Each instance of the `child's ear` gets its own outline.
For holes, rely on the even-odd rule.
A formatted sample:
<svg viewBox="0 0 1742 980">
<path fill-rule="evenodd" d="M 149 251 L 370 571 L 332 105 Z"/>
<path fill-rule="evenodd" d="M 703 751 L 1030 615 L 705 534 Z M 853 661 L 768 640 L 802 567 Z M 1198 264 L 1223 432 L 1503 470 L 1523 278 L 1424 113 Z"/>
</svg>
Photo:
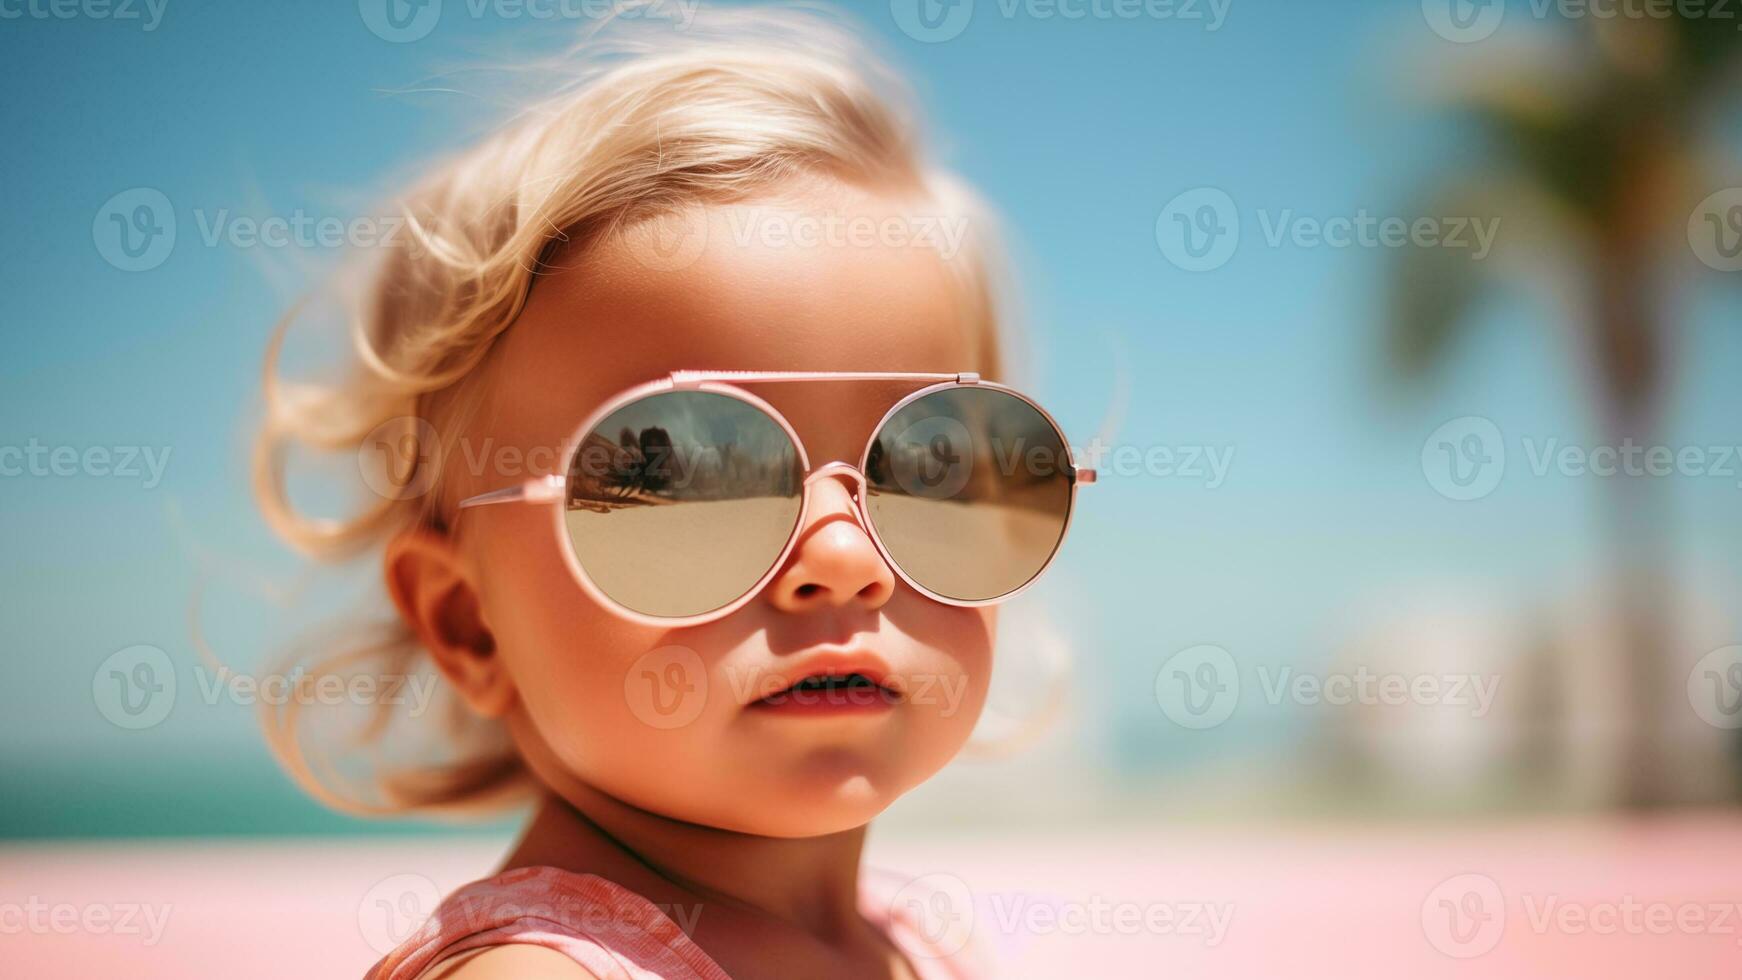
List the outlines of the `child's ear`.
<svg viewBox="0 0 1742 980">
<path fill-rule="evenodd" d="M 513 705 L 516 692 L 482 613 L 479 597 L 468 568 L 449 537 L 424 527 L 398 533 L 386 546 L 384 569 L 388 591 L 401 615 L 433 658 L 437 667 L 474 711 L 487 718 L 499 718 Z"/>
</svg>

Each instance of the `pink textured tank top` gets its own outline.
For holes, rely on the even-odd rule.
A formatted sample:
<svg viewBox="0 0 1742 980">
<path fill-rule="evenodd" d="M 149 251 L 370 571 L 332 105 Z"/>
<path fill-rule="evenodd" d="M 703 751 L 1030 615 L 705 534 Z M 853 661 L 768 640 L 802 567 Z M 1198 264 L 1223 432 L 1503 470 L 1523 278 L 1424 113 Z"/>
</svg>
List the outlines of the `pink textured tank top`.
<svg viewBox="0 0 1742 980">
<path fill-rule="evenodd" d="M 545 867 L 520 868 L 464 886 L 446 898 L 416 932 L 373 967 L 364 980 L 418 980 L 428 969 L 462 952 L 511 942 L 545 946 L 569 957 L 603 980 L 731 980 L 665 911 L 634 892 L 598 876 Z M 890 900 L 905 882 L 888 873 L 869 870 L 862 875 L 859 902 L 861 915 L 882 931 L 905 956 L 920 980 L 974 980 L 984 975 L 971 946 L 959 950 L 932 942 L 910 904 Z"/>
</svg>

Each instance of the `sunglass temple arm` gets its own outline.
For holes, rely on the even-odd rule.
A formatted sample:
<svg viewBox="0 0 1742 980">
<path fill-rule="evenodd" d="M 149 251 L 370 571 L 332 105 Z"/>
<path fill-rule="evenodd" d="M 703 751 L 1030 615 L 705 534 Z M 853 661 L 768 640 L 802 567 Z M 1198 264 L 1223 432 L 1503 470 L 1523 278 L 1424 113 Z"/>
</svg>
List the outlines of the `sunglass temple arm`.
<svg viewBox="0 0 1742 980">
<path fill-rule="evenodd" d="M 496 504 L 528 502 L 542 502 L 557 499 L 562 494 L 563 478 L 553 474 L 526 481 L 522 484 L 480 494 L 460 501 L 456 507 L 463 509 L 471 507 Z"/>
</svg>

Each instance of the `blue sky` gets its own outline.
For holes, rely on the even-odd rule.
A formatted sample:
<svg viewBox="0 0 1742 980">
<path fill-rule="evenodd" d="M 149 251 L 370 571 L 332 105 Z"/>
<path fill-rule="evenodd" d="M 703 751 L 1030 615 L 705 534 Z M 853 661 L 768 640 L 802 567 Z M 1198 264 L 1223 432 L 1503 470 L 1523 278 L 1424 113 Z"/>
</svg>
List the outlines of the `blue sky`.
<svg viewBox="0 0 1742 980">
<path fill-rule="evenodd" d="M 1141 447 L 1216 447 L 1234 453 L 1226 481 L 1147 476 L 1109 479 L 1088 498 L 1061 565 L 1037 599 L 1058 604 L 1077 633 L 1092 763 L 1129 780 L 1154 779 L 1224 743 L 1174 738 L 1146 691 L 1158 663 L 1177 648 L 1210 641 L 1271 663 L 1321 660 L 1355 608 L 1410 582 L 1448 579 L 1516 595 L 1575 587 L 1598 567 L 1598 480 L 1533 476 L 1515 463 L 1491 496 L 1464 504 L 1439 497 L 1422 474 L 1422 441 L 1446 418 L 1480 414 L 1508 433 L 1590 443 L 1590 417 L 1555 314 L 1509 292 L 1488 305 L 1434 387 L 1408 399 L 1387 396 L 1377 354 L 1387 250 L 1270 245 L 1262 225 L 1279 217 L 1406 216 L 1416 189 L 1438 170 L 1473 156 L 1411 93 L 1416 67 L 1456 53 L 1409 4 L 1234 1 L 1216 30 L 1200 19 L 1039 17 L 1045 7 L 980 0 L 962 33 L 938 44 L 903 35 L 889 3 L 849 7 L 913 78 L 947 161 L 981 189 L 1009 222 L 1036 368 L 1027 384 L 1081 437 L 1095 432 L 1123 375 L 1130 391 L 1117 441 Z M 2 114 L 10 233 L 1 240 L 0 446 L 149 447 L 169 454 L 160 485 L 122 476 L 0 477 L 1 625 L 8 641 L 0 769 L 35 792 L 0 832 L 48 833 L 62 807 L 98 808 L 64 825 L 94 833 L 130 827 L 119 806 L 81 784 L 124 786 L 150 772 L 161 790 L 140 807 L 170 813 L 176 796 L 229 780 L 250 789 L 213 816 L 280 829 L 338 826 L 290 803 L 244 708 L 184 702 L 150 731 L 119 731 L 93 708 L 93 673 L 115 650 L 150 643 L 191 664 L 187 604 L 202 562 L 217 570 L 205 626 L 220 645 L 261 655 L 293 626 L 250 595 L 243 569 L 285 582 L 301 568 L 265 531 L 247 494 L 246 451 L 266 333 L 291 293 L 268 269 L 330 259 L 318 250 L 239 248 L 201 236 L 218 215 L 350 215 L 355 202 L 477 130 L 483 107 L 462 96 L 415 89 L 444 70 L 563 40 L 574 26 L 448 0 L 439 24 L 415 43 L 392 43 L 369 31 L 357 4 L 166 2 L 160 22 L 24 17 L 0 25 L 0 49 L 17 87 Z M 1742 347 L 1734 286 L 1715 273 L 1692 281 L 1678 313 L 1678 378 L 1664 437 L 1672 445 L 1737 445 Z M 1736 479 L 1676 480 L 1673 493 L 1691 583 L 1733 605 L 1741 539 Z M 1177 194 L 1206 185 L 1226 192 L 1242 220 L 1242 245 L 1221 268 L 1193 273 L 1172 265 L 1157 244 L 1157 217 Z M 176 247 L 156 268 L 127 273 L 104 259 L 94 224 L 112 196 L 137 187 L 161 192 L 178 221 Z M 1261 747 L 1285 741 L 1301 722 L 1270 716 L 1223 730 L 1225 742 Z"/>
</svg>

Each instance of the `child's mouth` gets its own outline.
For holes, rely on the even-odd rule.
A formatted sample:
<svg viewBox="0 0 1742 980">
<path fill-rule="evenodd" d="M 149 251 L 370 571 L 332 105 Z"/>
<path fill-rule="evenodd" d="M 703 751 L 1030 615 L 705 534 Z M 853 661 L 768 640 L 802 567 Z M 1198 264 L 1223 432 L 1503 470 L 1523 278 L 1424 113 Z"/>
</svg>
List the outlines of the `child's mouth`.
<svg viewBox="0 0 1742 980">
<path fill-rule="evenodd" d="M 752 703 L 749 707 L 759 711 L 787 714 L 828 714 L 854 712 L 876 712 L 892 708 L 901 702 L 902 696 L 898 690 L 863 673 L 848 672 L 812 674 L 789 686 Z"/>
</svg>

